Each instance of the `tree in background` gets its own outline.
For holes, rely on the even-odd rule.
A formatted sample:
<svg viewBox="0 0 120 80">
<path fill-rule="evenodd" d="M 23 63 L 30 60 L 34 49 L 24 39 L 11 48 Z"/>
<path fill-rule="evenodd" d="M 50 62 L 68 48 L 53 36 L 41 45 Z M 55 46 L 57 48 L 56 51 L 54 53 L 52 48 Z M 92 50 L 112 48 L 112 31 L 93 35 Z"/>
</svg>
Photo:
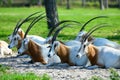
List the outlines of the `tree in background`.
<svg viewBox="0 0 120 80">
<path fill-rule="evenodd" d="M 104 0 L 103 3 L 105 8 L 107 9 L 108 7 L 108 0 Z"/>
<path fill-rule="evenodd" d="M 66 8 L 69 9 L 70 9 L 70 0 L 67 0 L 66 4 Z"/>
<path fill-rule="evenodd" d="M 99 0 L 100 5 L 100 9 L 103 10 L 104 10 L 104 7 L 103 0 Z"/>
<path fill-rule="evenodd" d="M 44 0 L 45 7 L 47 19 L 48 26 L 49 30 L 50 28 L 55 26 L 55 24 L 57 24 L 59 22 L 57 9 L 56 2 L 56 0 Z"/>
<path fill-rule="evenodd" d="M 118 5 L 120 9 L 120 0 L 118 0 Z"/>
<path fill-rule="evenodd" d="M 103 10 L 108 8 L 108 0 L 99 0 L 100 5 L 100 9 Z"/>
<path fill-rule="evenodd" d="M 82 7 L 85 7 L 86 3 L 86 0 L 82 0 Z"/>
</svg>

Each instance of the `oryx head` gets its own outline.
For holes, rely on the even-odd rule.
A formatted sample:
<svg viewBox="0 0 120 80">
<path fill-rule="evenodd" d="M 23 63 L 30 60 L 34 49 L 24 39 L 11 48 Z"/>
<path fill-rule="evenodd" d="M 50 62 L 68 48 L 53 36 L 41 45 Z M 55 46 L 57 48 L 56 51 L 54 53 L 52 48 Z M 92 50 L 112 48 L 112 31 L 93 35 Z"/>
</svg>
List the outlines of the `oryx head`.
<svg viewBox="0 0 120 80">
<path fill-rule="evenodd" d="M 85 36 L 87 32 L 85 30 L 86 25 L 92 21 L 99 18 L 107 18 L 107 16 L 99 16 L 95 17 L 87 21 L 81 28 L 75 40 L 80 41 L 81 41 L 84 36 Z"/>
<path fill-rule="evenodd" d="M 54 55 L 56 55 L 54 54 L 58 52 L 57 51 L 61 43 L 62 42 L 56 41 L 56 38 L 61 30 L 66 27 L 73 25 L 71 24 L 67 24 L 63 25 L 63 26 L 58 28 L 55 32 L 53 36 L 52 41 L 50 45 L 50 49 L 48 55 L 48 57 L 52 57 Z M 58 24 L 59 24 L 59 23 L 58 22 Z"/>
<path fill-rule="evenodd" d="M 37 13 L 34 13 L 30 15 L 23 20 L 18 21 L 18 22 L 15 28 L 14 29 L 13 33 L 7 38 L 10 40 L 10 43 L 8 47 L 10 48 L 14 48 L 13 47 L 18 45 L 18 41 L 22 39 L 23 39 L 24 35 L 23 29 L 22 31 L 20 28 L 21 27 L 23 23 L 27 22 L 34 18 L 35 17 L 31 17 L 38 13 L 40 12 L 35 12 Z"/>
<path fill-rule="evenodd" d="M 89 43 L 88 39 L 92 33 L 100 28 L 108 26 L 108 24 L 104 23 L 102 24 L 97 25 L 90 29 L 86 35 L 86 36 L 83 37 L 81 43 L 81 45 L 78 51 L 78 55 L 77 53 L 76 57 L 80 58 L 88 53 L 88 48 L 87 48 L 89 44 L 93 43 L 90 41 Z"/>
<path fill-rule="evenodd" d="M 21 46 L 18 50 L 18 54 L 22 54 L 24 52 L 28 50 L 28 45 L 29 47 L 28 43 L 29 45 L 30 40 L 31 39 L 27 38 L 26 37 L 28 33 L 35 23 L 36 23 L 40 20 L 46 17 L 45 15 L 41 14 L 34 19 L 33 20 L 29 26 L 28 27 L 26 31 L 23 39 L 22 38 Z"/>
</svg>

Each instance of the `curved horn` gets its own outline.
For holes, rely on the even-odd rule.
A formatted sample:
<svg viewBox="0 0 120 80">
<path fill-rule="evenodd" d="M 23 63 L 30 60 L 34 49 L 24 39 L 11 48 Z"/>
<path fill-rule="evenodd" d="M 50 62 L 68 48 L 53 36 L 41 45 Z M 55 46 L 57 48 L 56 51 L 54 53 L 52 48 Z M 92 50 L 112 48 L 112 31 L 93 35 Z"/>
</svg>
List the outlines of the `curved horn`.
<svg viewBox="0 0 120 80">
<path fill-rule="evenodd" d="M 78 24 L 82 24 L 81 23 L 76 21 L 70 20 L 65 20 L 61 21 L 55 25 L 55 26 L 51 28 L 47 36 L 48 37 L 50 37 L 54 30 L 58 27 L 60 26 L 58 25 L 60 25 L 67 22 L 73 22 Z"/>
<path fill-rule="evenodd" d="M 63 25 L 63 26 L 58 28 L 54 34 L 52 40 L 52 45 L 53 43 L 56 39 L 56 38 L 61 30 L 66 27 L 73 25 L 76 25 L 74 24 L 67 24 Z"/>
<path fill-rule="evenodd" d="M 100 18 L 109 18 L 106 16 L 98 16 L 96 17 L 95 17 L 87 21 L 82 27 L 79 32 L 83 30 L 84 30 L 85 26 L 90 22 L 93 20 Z"/>
<path fill-rule="evenodd" d="M 36 12 L 32 14 L 27 17 L 18 25 L 17 26 L 17 30 L 16 28 L 15 35 L 19 29 L 22 25 L 24 23 L 30 21 L 33 17 L 32 16 L 36 15 L 36 14 L 41 12 Z M 31 17 L 32 17 L 32 18 L 31 19 Z"/>
<path fill-rule="evenodd" d="M 31 23 L 27 29 L 25 33 L 24 39 L 25 37 L 26 39 L 26 36 L 35 23 L 36 23 L 40 20 L 46 17 L 47 16 L 41 16 L 44 14 L 40 14 L 42 15 L 37 16 Z"/>
<path fill-rule="evenodd" d="M 97 25 L 92 28 L 91 31 L 90 31 L 86 34 L 88 35 L 84 37 L 83 41 L 86 41 L 92 33 L 99 29 L 100 28 L 108 26 L 110 24 L 104 23 Z"/>
<path fill-rule="evenodd" d="M 18 25 L 19 25 L 21 20 L 19 20 L 16 25 L 14 29 L 12 34 L 14 35 L 18 27 Z"/>
</svg>

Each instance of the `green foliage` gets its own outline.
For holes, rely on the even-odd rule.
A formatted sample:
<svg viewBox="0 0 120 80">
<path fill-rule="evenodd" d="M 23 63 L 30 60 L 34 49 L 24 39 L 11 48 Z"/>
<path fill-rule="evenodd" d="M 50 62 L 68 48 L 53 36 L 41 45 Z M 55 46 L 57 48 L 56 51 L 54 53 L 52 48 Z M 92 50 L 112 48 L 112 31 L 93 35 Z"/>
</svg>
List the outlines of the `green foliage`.
<svg viewBox="0 0 120 80">
<path fill-rule="evenodd" d="M 120 80 L 120 76 L 116 70 L 112 68 L 109 69 L 110 74 L 109 78 L 106 80 Z M 93 76 L 88 80 L 104 80 L 104 79 L 98 76 Z"/>
<path fill-rule="evenodd" d="M 32 73 L 21 74 L 19 73 L 9 73 L 9 76 L 8 73 L 6 73 L 1 76 L 1 80 L 35 80 L 33 79 L 38 80 L 39 80 L 39 77 Z"/>
<path fill-rule="evenodd" d="M 111 27 L 106 27 L 102 29 L 98 30 L 92 34 L 94 35 L 92 36 L 98 37 L 109 38 L 111 40 L 119 42 L 120 35 L 119 30 L 120 32 L 120 22 L 119 24 L 120 16 L 119 17 L 120 10 L 118 9 L 109 9 L 102 11 L 98 9 L 90 8 L 92 9 L 86 8 L 73 8 L 69 10 L 66 10 L 66 8 L 58 7 L 59 20 L 75 20 L 81 22 L 82 25 L 88 20 L 96 16 L 99 16 L 104 15 L 110 17 L 107 19 L 98 19 L 93 21 L 86 26 L 86 31 L 87 31 L 92 27 L 97 24 L 103 23 L 107 23 L 113 26 Z M 8 41 L 7 38 L 12 32 L 18 20 L 23 19 L 29 15 L 35 12 L 40 11 L 42 12 L 46 10 L 45 9 L 41 7 L 28 7 L 30 8 L 22 7 L 16 8 L 18 7 L 14 8 L 0 8 L 0 39 L 3 40 Z M 58 39 L 62 41 L 65 41 L 70 40 L 75 38 L 79 31 L 81 27 L 82 26 L 74 26 L 71 28 L 66 28 L 57 36 L 59 36 Z M 46 38 L 46 37 L 48 33 L 47 24 L 45 20 L 41 20 L 43 21 L 39 21 L 30 31 L 29 34 L 36 35 L 38 35 Z M 27 22 L 29 23 L 25 23 L 22 27 L 23 30 L 25 31 L 28 26 L 31 23 Z"/>
<path fill-rule="evenodd" d="M 93 76 L 88 80 L 103 80 L 101 77 L 97 76 Z"/>
<path fill-rule="evenodd" d="M 33 73 L 5 73 L 1 75 L 0 76 L 0 80 L 51 80 L 51 78 L 46 74 L 41 75 L 43 76 L 38 76 Z"/>
<path fill-rule="evenodd" d="M 46 74 L 45 74 L 39 79 L 42 80 L 52 80 L 50 76 Z"/>
<path fill-rule="evenodd" d="M 0 65 L 0 80 L 51 80 L 51 77 L 49 75 L 45 74 L 44 74 L 41 76 L 37 76 L 36 74 L 32 73 L 23 73 L 13 72 L 9 71 L 10 67 L 2 65 Z"/>
<path fill-rule="evenodd" d="M 112 80 L 120 80 L 120 76 L 116 70 L 112 68 L 111 67 L 110 72 L 111 73 L 110 78 Z"/>
<path fill-rule="evenodd" d="M 0 65 L 0 73 L 5 73 L 8 69 L 9 71 L 10 67 L 2 65 Z"/>
</svg>

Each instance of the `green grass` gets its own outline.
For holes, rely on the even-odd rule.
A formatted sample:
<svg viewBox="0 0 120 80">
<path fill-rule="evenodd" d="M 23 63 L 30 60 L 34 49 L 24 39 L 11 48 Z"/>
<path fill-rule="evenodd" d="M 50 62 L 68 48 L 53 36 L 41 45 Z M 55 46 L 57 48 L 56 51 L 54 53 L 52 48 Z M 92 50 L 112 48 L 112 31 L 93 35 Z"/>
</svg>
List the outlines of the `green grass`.
<svg viewBox="0 0 120 80">
<path fill-rule="evenodd" d="M 106 10 L 101 10 L 94 8 L 73 8 L 69 10 L 64 9 L 66 8 L 58 7 L 59 20 L 75 20 L 81 22 L 81 24 L 83 24 L 88 20 L 96 16 L 102 16 L 102 15 L 110 17 L 107 19 L 100 19 L 93 21 L 89 24 L 86 27 L 86 31 L 87 31 L 92 27 L 97 24 L 102 23 L 107 23 L 111 25 L 111 27 L 106 27 L 97 31 L 93 33 L 93 36 L 98 37 L 102 37 L 107 38 L 109 39 L 120 43 L 120 15 L 120 11 L 119 9 L 115 9 L 111 8 Z M 42 7 L 21 7 L 17 8 L 17 7 L 15 8 L 0 8 L 0 39 L 3 40 L 8 41 L 7 38 L 12 32 L 17 22 L 18 21 L 26 17 L 30 14 L 39 11 L 44 11 L 46 10 Z M 74 39 L 78 33 L 80 29 L 80 26 L 74 26 L 76 27 L 68 28 L 64 29 L 59 35 L 58 39 L 62 41 L 71 40 L 69 39 Z M 29 33 L 29 34 L 33 34 L 38 35 L 44 37 L 48 34 L 47 24 L 45 20 L 42 20 L 42 21 L 38 23 L 33 27 Z M 29 24 L 30 23 L 27 23 L 22 26 L 23 31 L 24 30 L 26 30 L 26 29 Z"/>
<path fill-rule="evenodd" d="M 12 72 L 8 71 L 10 70 L 10 67 L 9 66 L 1 65 L 0 66 L 0 80 L 51 80 L 51 77 L 46 74 L 44 74 L 40 76 L 37 75 L 33 73 L 28 72 L 30 73 L 24 73 Z"/>
<path fill-rule="evenodd" d="M 29 72 L 27 73 L 23 73 L 13 72 L 9 71 L 10 67 L 8 66 L 0 65 L 0 80 L 53 80 L 48 74 L 44 74 L 40 76 L 39 76 L 34 73 Z M 108 80 L 120 80 L 120 75 L 117 71 L 116 69 L 112 68 L 109 69 L 110 74 L 109 78 L 106 79 Z M 94 76 L 90 76 L 92 77 L 88 80 L 104 80 L 104 79 L 98 76 L 93 75 Z M 81 79 L 79 80 L 83 80 L 85 79 Z"/>
<path fill-rule="evenodd" d="M 120 80 L 120 74 L 117 72 L 118 71 L 113 68 L 110 68 L 109 70 L 110 74 L 109 78 L 105 79 L 102 78 L 98 76 L 93 76 L 88 80 Z"/>
<path fill-rule="evenodd" d="M 15 73 L 6 73 L 0 74 L 0 80 L 51 80 L 50 76 L 46 75 L 48 74 L 43 74 L 42 76 L 38 76 L 33 73 L 17 73 L 13 72 Z M 9 74 L 9 75 L 8 76 L 8 74 Z"/>
<path fill-rule="evenodd" d="M 5 73 L 8 69 L 9 71 L 10 67 L 6 66 L 0 64 L 0 73 Z"/>
<path fill-rule="evenodd" d="M 110 17 L 107 19 L 100 19 L 93 21 L 89 24 L 86 27 L 86 31 L 87 31 L 93 26 L 100 23 L 107 23 L 111 25 L 111 27 L 106 27 L 97 31 L 93 33 L 93 36 L 98 37 L 102 37 L 107 38 L 109 39 L 120 43 L 120 10 L 118 9 L 109 9 L 101 11 L 101 10 L 94 8 L 73 8 L 69 10 L 67 10 L 64 8 L 59 7 L 58 10 L 59 17 L 60 21 L 63 20 L 75 20 L 81 22 L 83 24 L 88 20 L 96 16 L 99 16 L 104 15 Z M 17 22 L 18 21 L 26 17 L 30 14 L 38 11 L 42 11 L 41 12 L 45 10 L 43 7 L 30 7 L 28 8 L 24 7 L 20 7 L 18 8 L 0 8 L 0 40 L 3 40 L 8 41 L 7 37 L 11 34 Z M 48 75 L 43 75 L 40 79 L 40 77 L 35 75 L 35 74 L 30 73 L 22 74 L 18 73 L 14 73 L 7 75 L 9 74 L 5 71 L 10 68 L 6 67 L 4 67 L 0 65 L 0 80 L 46 80 L 46 78 L 48 78 L 47 80 L 49 80 L 50 79 Z M 64 29 L 59 35 L 58 39 L 62 41 L 71 40 L 69 39 L 74 39 L 78 32 L 79 32 L 80 28 L 80 26 L 74 26 L 76 27 L 68 28 Z M 29 33 L 29 34 L 33 34 L 38 35 L 44 37 L 48 34 L 47 24 L 46 21 L 42 20 L 42 21 L 38 23 L 33 27 Z M 110 80 L 115 80 L 114 77 L 119 75 L 113 71 L 110 73 L 112 74 L 110 78 L 112 79 Z M 22 26 L 23 31 L 24 30 L 26 30 L 27 26 L 28 28 L 29 23 L 27 23 Z M 98 80 L 94 76 L 92 80 Z M 13 78 L 8 78 L 10 76 Z M 1 73 L 2 71 L 2 75 Z"/>
</svg>

